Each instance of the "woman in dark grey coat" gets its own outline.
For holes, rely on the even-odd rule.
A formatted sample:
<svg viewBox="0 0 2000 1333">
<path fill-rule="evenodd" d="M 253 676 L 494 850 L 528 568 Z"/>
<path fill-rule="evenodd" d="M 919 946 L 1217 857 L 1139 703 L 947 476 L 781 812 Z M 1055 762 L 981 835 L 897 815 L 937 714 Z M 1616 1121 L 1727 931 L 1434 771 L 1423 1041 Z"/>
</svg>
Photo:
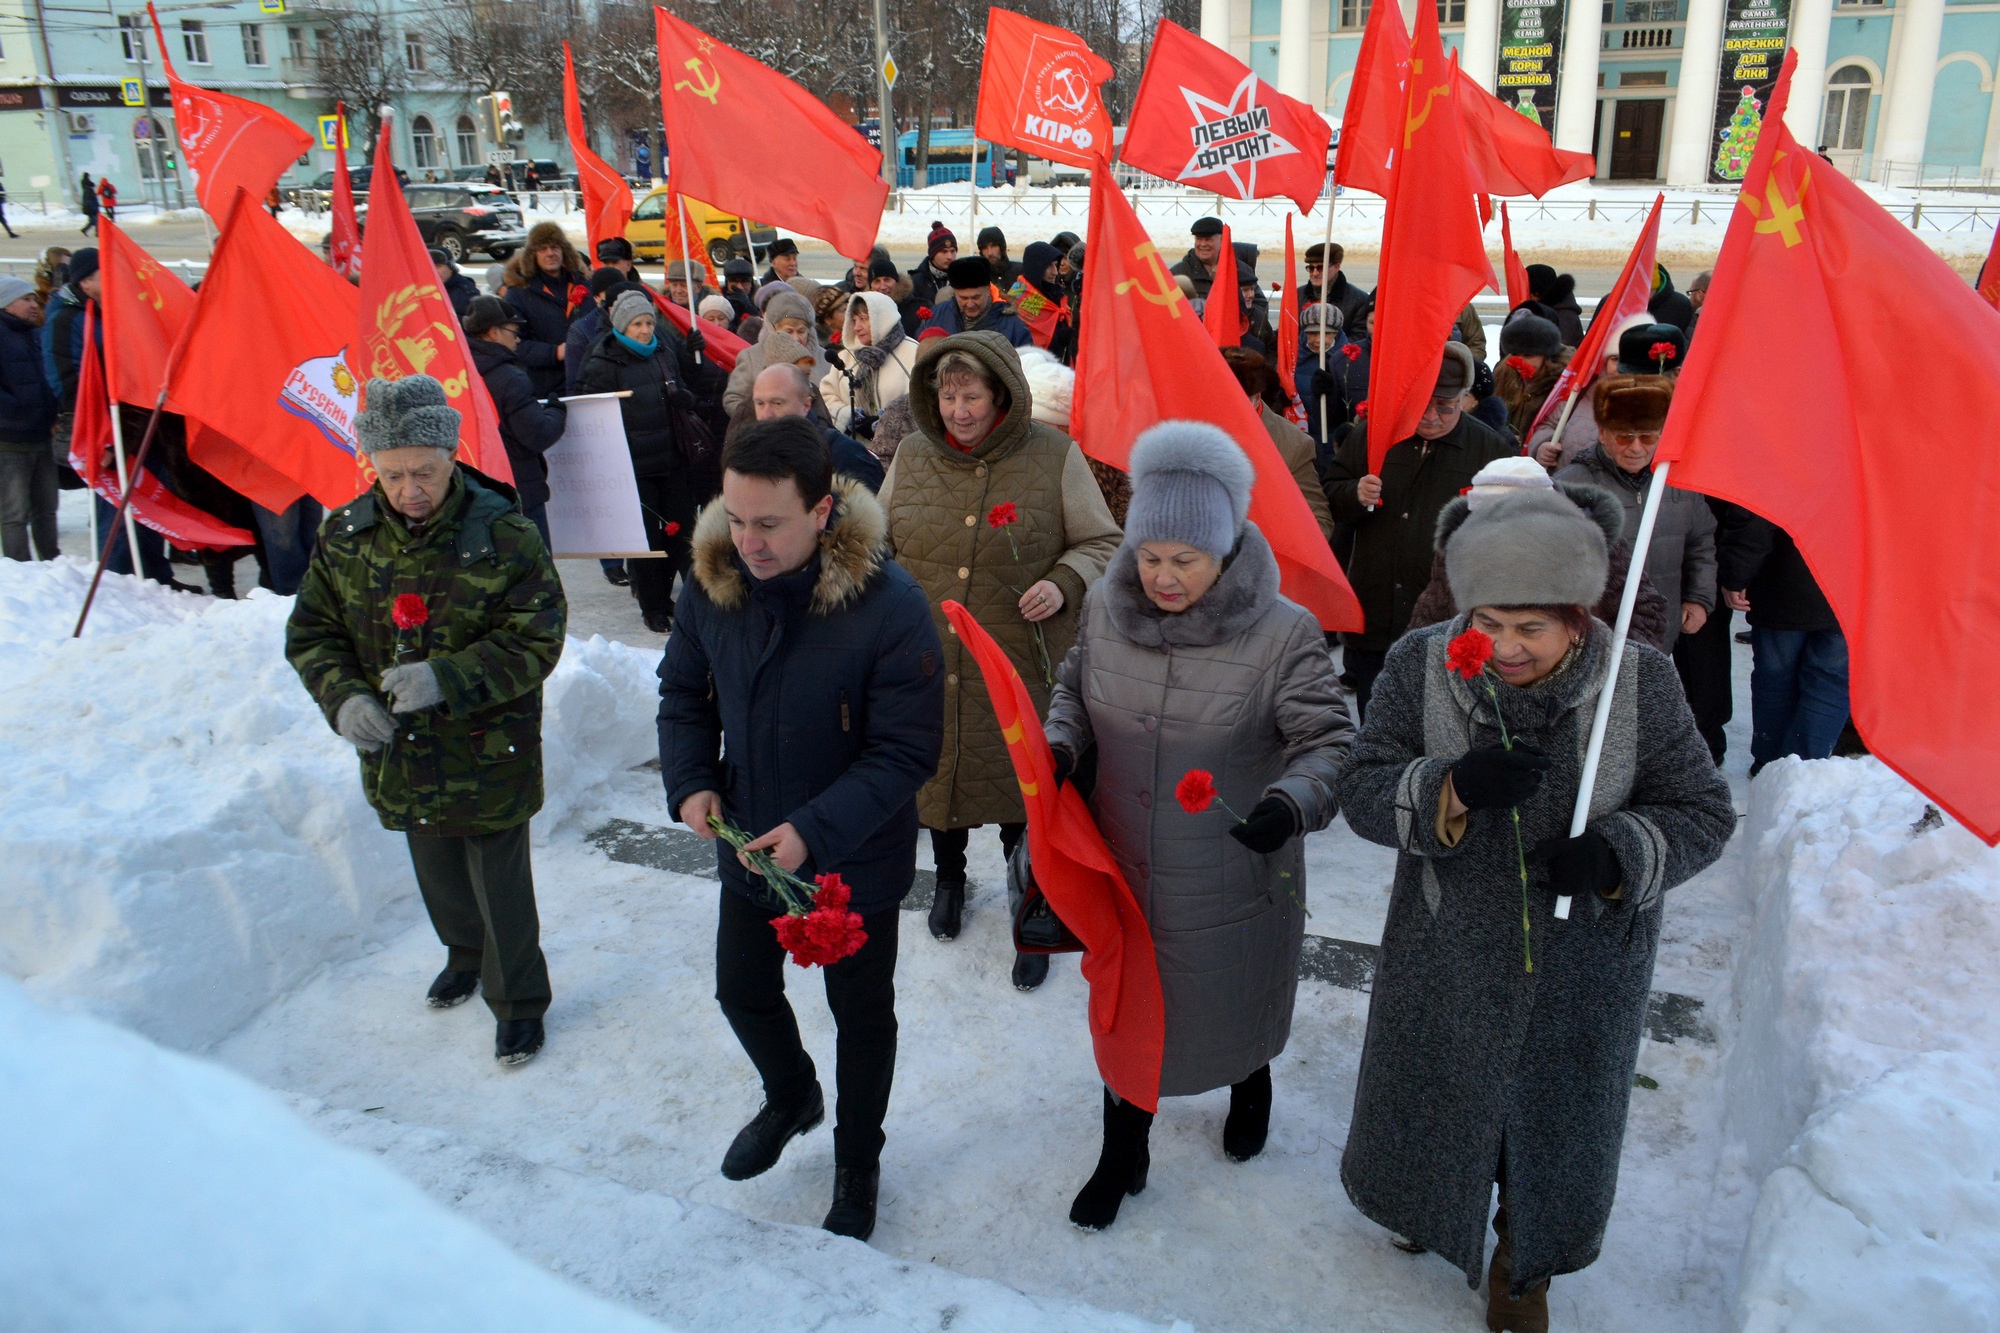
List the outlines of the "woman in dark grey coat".
<svg viewBox="0 0 2000 1333">
<path fill-rule="evenodd" d="M 1478 1283 L 1492 1186 L 1500 1182 L 1499 1243 L 1488 1272 L 1489 1330 L 1546 1330 L 1549 1277 L 1579 1270 L 1596 1259 L 1615 1191 L 1621 1143 L 1661 926 L 1663 894 L 1716 860 L 1734 826 L 1730 796 L 1697 732 L 1669 658 L 1641 643 L 1626 644 L 1586 832 L 1567 837 L 1593 712 L 1608 671 L 1611 632 L 1588 614 L 1606 582 L 1607 544 L 1622 528 L 1618 500 L 1593 486 L 1561 486 L 1451 502 L 1438 525 L 1458 617 L 1408 635 L 1389 652 L 1365 726 L 1339 783 L 1340 800 L 1357 834 L 1400 851 L 1341 1176 L 1352 1202 L 1411 1249 L 1433 1249 Z M 1452 642 L 1471 626 L 1492 639 L 1492 662 L 1468 680 L 1447 666 Z M 1573 899 L 1568 920 L 1553 917 L 1558 894 Z"/>
<path fill-rule="evenodd" d="M 1223 1148 L 1235 1161 L 1248 1160 L 1265 1146 L 1271 1103 L 1270 1064 L 1289 1038 L 1303 931 L 1304 869 L 1300 836 L 1325 827 L 1337 812 L 1333 786 L 1353 734 L 1347 708 L 1314 617 L 1279 594 L 1278 566 L 1264 537 L 1245 521 L 1254 472 L 1228 435 L 1206 423 L 1165 422 L 1140 435 L 1131 454 L 1132 495 L 1124 542 L 1087 597 L 1076 642 L 1058 673 L 1047 726 L 1060 780 L 1095 747 L 1093 813 L 1147 920 L 1160 974 L 1166 1021 L 1160 1095 L 1191 1095 L 1228 1085 L 1232 1092 Z M 1112 1223 L 1123 1198 L 1146 1185 L 1151 1114 L 1105 1091 L 1103 1155 L 1071 1211 L 1071 1221 L 1093 1231 Z M 1190 810 L 1175 787 L 1191 769 L 1210 773 L 1218 802 Z"/>
</svg>

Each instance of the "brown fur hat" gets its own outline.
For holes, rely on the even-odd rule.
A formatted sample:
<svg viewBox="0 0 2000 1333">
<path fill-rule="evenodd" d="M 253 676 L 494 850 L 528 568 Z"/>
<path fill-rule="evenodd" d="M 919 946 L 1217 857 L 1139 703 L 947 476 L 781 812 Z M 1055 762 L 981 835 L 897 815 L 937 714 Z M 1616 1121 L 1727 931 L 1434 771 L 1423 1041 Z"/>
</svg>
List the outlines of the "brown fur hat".
<svg viewBox="0 0 2000 1333">
<path fill-rule="evenodd" d="M 1665 424 L 1673 394 L 1673 382 L 1664 376 L 1651 375 L 1614 374 L 1601 377 L 1593 389 L 1593 408 L 1596 424 L 1601 429 L 1620 431 L 1657 431 Z"/>
</svg>

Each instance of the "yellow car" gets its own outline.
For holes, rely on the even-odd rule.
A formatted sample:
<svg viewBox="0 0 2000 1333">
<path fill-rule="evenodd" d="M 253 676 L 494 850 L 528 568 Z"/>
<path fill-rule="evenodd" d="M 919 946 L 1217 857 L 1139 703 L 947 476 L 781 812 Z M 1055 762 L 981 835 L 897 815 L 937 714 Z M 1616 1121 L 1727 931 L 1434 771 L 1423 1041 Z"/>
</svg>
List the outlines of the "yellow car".
<svg viewBox="0 0 2000 1333">
<path fill-rule="evenodd" d="M 751 257 L 742 237 L 742 219 L 689 198 L 686 203 L 688 230 L 698 235 L 712 263 L 719 268 L 733 255 Z M 637 259 L 644 261 L 664 259 L 669 191 L 665 185 L 657 187 L 636 204 L 624 235 L 632 245 Z M 776 229 L 752 222 L 749 241 L 761 253 L 777 239 Z"/>
</svg>

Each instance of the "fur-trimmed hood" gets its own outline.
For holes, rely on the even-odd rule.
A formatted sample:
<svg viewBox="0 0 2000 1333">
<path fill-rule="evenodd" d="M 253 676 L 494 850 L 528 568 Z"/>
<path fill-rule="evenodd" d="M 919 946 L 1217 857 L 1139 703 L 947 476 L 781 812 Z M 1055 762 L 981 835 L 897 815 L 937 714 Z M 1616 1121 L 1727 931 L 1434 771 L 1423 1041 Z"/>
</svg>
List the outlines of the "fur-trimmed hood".
<svg viewBox="0 0 2000 1333">
<path fill-rule="evenodd" d="M 863 484 L 845 476 L 834 478 L 835 507 L 819 544 L 821 567 L 811 598 L 811 613 L 824 616 L 846 608 L 858 598 L 889 558 L 886 515 L 875 497 Z M 748 601 L 749 578 L 736 556 L 723 505 L 719 497 L 702 511 L 692 540 L 693 576 L 716 607 L 724 611 L 740 610 Z"/>
<path fill-rule="evenodd" d="M 1147 648 L 1210 646 L 1237 637 L 1260 619 L 1280 595 L 1280 572 L 1268 543 L 1254 524 L 1245 524 L 1237 546 L 1206 595 L 1182 612 L 1163 612 L 1146 597 L 1137 572 L 1135 544 L 1128 542 L 1120 547 L 1091 595 L 1105 599 L 1105 608 L 1117 630 L 1132 643 Z"/>
</svg>

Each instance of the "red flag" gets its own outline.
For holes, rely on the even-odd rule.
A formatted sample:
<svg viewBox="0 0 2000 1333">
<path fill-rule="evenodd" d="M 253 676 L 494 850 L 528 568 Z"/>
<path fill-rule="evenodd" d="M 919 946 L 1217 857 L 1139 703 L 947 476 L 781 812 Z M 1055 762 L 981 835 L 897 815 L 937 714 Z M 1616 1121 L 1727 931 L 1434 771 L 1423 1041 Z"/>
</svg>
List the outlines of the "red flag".
<svg viewBox="0 0 2000 1333">
<path fill-rule="evenodd" d="M 725 372 L 733 370 L 738 356 L 749 344 L 723 326 L 704 322 L 702 328 L 705 346 L 701 356 L 712 361 Z M 674 304 L 663 292 L 654 292 L 653 297 L 655 303 L 679 332 L 684 336 L 694 321 L 684 305 Z"/>
<path fill-rule="evenodd" d="M 347 160 L 348 140 L 344 105 L 337 102 L 336 112 L 339 147 L 335 157 L 328 256 L 331 267 L 345 278 L 357 278 L 361 272 L 362 244 Z"/>
<path fill-rule="evenodd" d="M 1292 215 L 1288 213 L 1285 220 L 1285 263 L 1277 339 L 1278 376 L 1288 396 L 1297 400 L 1295 376 L 1299 338 L 1299 303 L 1292 224 Z"/>
<path fill-rule="evenodd" d="M 76 406 L 69 445 L 69 462 L 93 492 L 115 505 L 121 494 L 115 470 L 104 465 L 105 453 L 113 447 L 111 403 L 105 368 L 99 354 L 95 327 L 96 305 L 92 302 L 85 310 L 84 357 L 79 369 Z M 130 510 L 139 522 L 168 538 L 174 546 L 184 549 L 223 549 L 256 544 L 252 533 L 224 523 L 173 494 L 150 470 L 141 470 L 135 480 Z M 157 397 L 159 383 L 155 383 L 150 396 Z"/>
<path fill-rule="evenodd" d="M 1657 459 L 1672 462 L 1671 483 L 1741 504 L 1789 532 L 1846 631 L 1852 717 L 1869 750 L 1990 845 L 2000 841 L 2000 712 L 1992 706 L 1995 665 L 2000 657 L 2000 472 L 1993 442 L 2000 437 L 2000 315 L 1892 215 L 1794 139 L 1783 118 L 1797 53 L 1788 53 L 1720 253 L 1696 345 L 1676 392 Z M 1914 464 L 1908 445 L 1916 421 L 1927 436 L 1959 442 L 1949 474 Z"/>
<path fill-rule="evenodd" d="M 1529 288 L 1525 267 L 1512 242 L 1510 219 L 1505 201 L 1499 205 L 1502 228 L 1503 262 L 1507 301 L 1510 312 L 1529 298 Z"/>
<path fill-rule="evenodd" d="M 1345 105 L 1334 173 L 1335 182 L 1387 197 L 1396 148 L 1401 141 L 1410 41 L 1399 4 L 1373 4 L 1367 19 Z"/>
<path fill-rule="evenodd" d="M 1114 68 L 1073 32 L 995 7 L 988 10 L 985 49 L 975 120 L 975 137 L 1019 148 L 1046 159 L 1087 168 L 1111 151 L 1113 126 L 1099 88 L 1114 77 Z"/>
<path fill-rule="evenodd" d="M 1664 196 L 1659 194 L 1617 280 L 1604 298 L 1583 338 L 1540 409 L 1530 430 L 1558 417 L 1563 402 L 1573 394 L 1582 393 L 1601 375 L 1605 358 L 1618 350 L 1612 340 L 1623 321 L 1648 311 L 1656 259 L 1657 246 Z"/>
<path fill-rule="evenodd" d="M 1051 752 L 1032 697 L 1000 647 L 960 603 L 947 599 L 942 609 L 978 664 L 1011 758 L 1025 806 L 1030 860 L 1037 885 L 1058 917 L 1085 944 L 1081 972 L 1090 989 L 1089 1022 L 1100 1075 L 1114 1094 L 1150 1112 L 1156 1111 L 1164 1046 L 1164 1005 L 1150 927 L 1085 804 L 1073 785 L 1056 783 Z"/>
<path fill-rule="evenodd" d="M 1072 430 L 1087 455 L 1125 469 L 1134 438 L 1161 419 L 1189 419 L 1209 422 L 1226 431 L 1245 452 L 1257 472 L 1248 513 L 1275 551 L 1285 595 L 1311 610 L 1326 629 L 1360 629 L 1362 612 L 1304 498 L 1252 406 L 1192 311 L 1106 165 L 1093 172 L 1083 306 L 1092 316 L 1080 324 Z"/>
<path fill-rule="evenodd" d="M 1413 434 L 1437 382 L 1443 343 L 1462 309 L 1479 290 L 1498 285 L 1485 252 L 1475 195 L 1457 112 L 1455 62 L 1445 60 L 1434 5 L 1419 4 L 1400 152 L 1396 156 L 1385 215 L 1369 383 L 1367 437 L 1370 472 L 1377 474 L 1390 447 Z"/>
<path fill-rule="evenodd" d="M 239 186 L 261 201 L 268 194 L 284 171 L 313 145 L 313 135 L 271 107 L 247 99 L 203 89 L 182 81 L 176 74 L 151 1 L 147 5 L 170 89 L 177 137 L 188 166 L 196 173 L 198 202 L 213 216 L 228 208 Z"/>
<path fill-rule="evenodd" d="M 656 8 L 662 113 L 678 190 L 726 210 L 829 241 L 840 256 L 864 257 L 873 245 L 889 186 L 881 178 L 882 153 L 806 89 L 667 12 Z M 782 145 L 782 151 L 754 151 L 746 145 Z"/>
<path fill-rule="evenodd" d="M 1230 227 L 1225 223 L 1221 234 L 1217 267 L 1204 308 L 1203 324 L 1218 349 L 1239 347 L 1247 331 L 1238 282 L 1238 261 L 1233 247 Z"/>
<path fill-rule="evenodd" d="M 1490 94 L 1461 69 L 1458 76 L 1458 99 L 1475 181 L 1484 182 L 1478 187 L 1487 194 L 1541 197 L 1558 185 L 1591 178 L 1597 169 L 1593 154 L 1555 148 L 1548 132 Z"/>
<path fill-rule="evenodd" d="M 692 259 L 701 266 L 706 281 L 710 287 L 720 289 L 721 283 L 700 237 L 699 226 L 686 212 L 686 202 L 669 180 L 665 203 L 663 250 L 663 264 Z"/>
<path fill-rule="evenodd" d="M 1995 235 L 1987 257 L 1982 266 L 1975 286 L 1980 295 L 1995 307 L 2000 307 L 2000 228 L 1996 228 Z"/>
<path fill-rule="evenodd" d="M 1275 90 L 1229 54 L 1170 21 L 1161 18 L 1134 102 L 1120 156 L 1125 165 L 1234 199 L 1287 197 L 1309 213 L 1324 183 L 1332 129 L 1316 110 Z"/>
<path fill-rule="evenodd" d="M 178 277 L 157 262 L 112 222 L 100 223 L 101 302 L 106 373 L 112 398 L 150 408 L 166 384 L 170 360 L 197 305 L 197 295 Z"/>
<path fill-rule="evenodd" d="M 364 485 L 354 457 L 352 417 L 357 405 L 357 381 L 347 362 L 347 345 L 356 333 L 359 301 L 356 289 L 299 243 L 248 194 L 241 191 L 222 228 L 186 338 L 201 354 L 180 358 L 169 381 L 170 400 L 209 427 L 254 452 L 261 461 L 330 508 L 352 499 Z M 245 491 L 268 508 L 283 508 L 264 495 Z"/>
<path fill-rule="evenodd" d="M 460 415 L 459 458 L 489 477 L 511 485 L 514 477 L 499 432 L 498 417 L 483 379 L 474 366 L 456 312 L 439 285 L 435 269 L 395 175 L 390 124 L 385 115 L 371 174 L 369 226 L 365 232 L 358 329 L 351 368 L 359 381 L 424 374 L 437 378 Z"/>
<path fill-rule="evenodd" d="M 593 255 L 598 242 L 608 237 L 623 237 L 633 209 L 632 190 L 618 170 L 589 148 L 569 43 L 563 42 L 564 60 L 564 110 L 567 135 L 571 152 L 575 159 L 589 246 Z"/>
</svg>

